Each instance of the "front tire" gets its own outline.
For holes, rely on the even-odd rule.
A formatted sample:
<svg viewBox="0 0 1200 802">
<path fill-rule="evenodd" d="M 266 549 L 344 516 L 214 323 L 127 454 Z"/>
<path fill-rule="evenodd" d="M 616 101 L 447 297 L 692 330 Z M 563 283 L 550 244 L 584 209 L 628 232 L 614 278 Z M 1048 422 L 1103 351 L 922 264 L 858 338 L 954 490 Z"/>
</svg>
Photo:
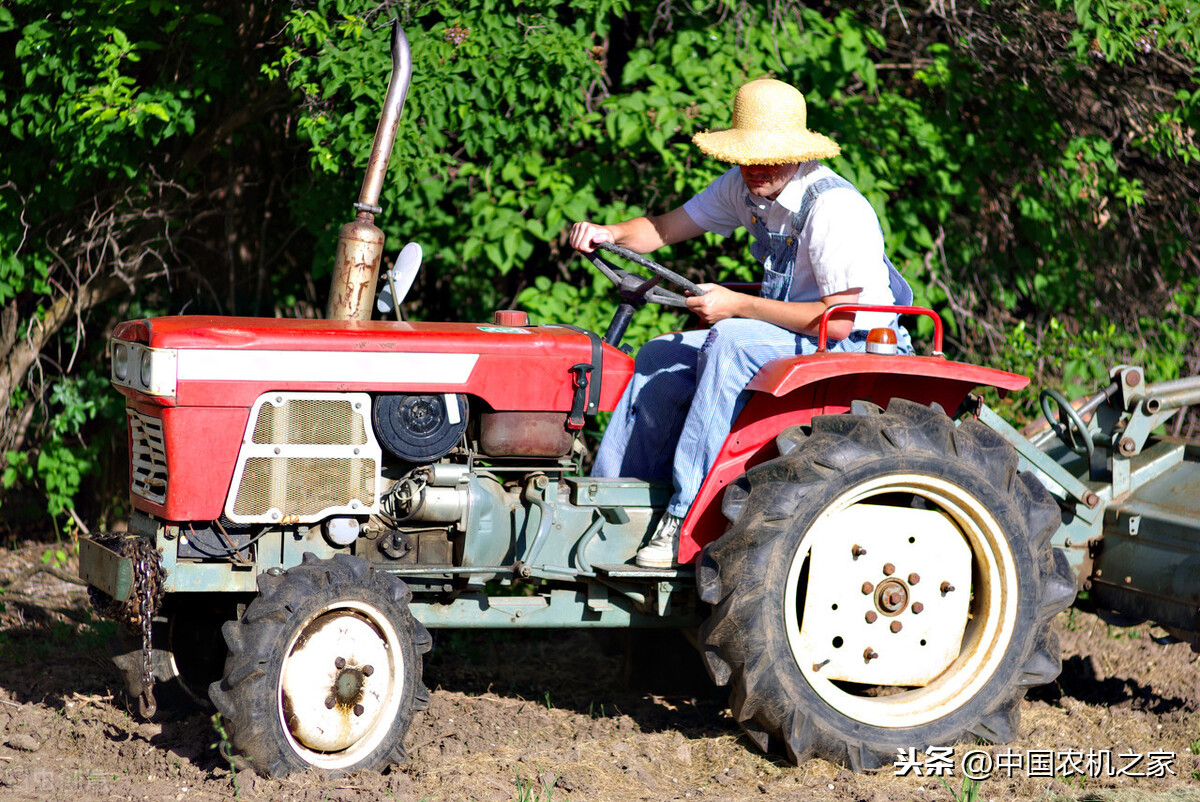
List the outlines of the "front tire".
<svg viewBox="0 0 1200 802">
<path fill-rule="evenodd" d="M 229 651 L 223 679 L 210 685 L 209 695 L 224 719 L 231 745 L 263 776 L 274 777 L 313 767 L 341 774 L 358 769 L 380 769 L 407 759 L 402 743 L 415 711 L 427 707 L 429 696 L 421 680 L 421 657 L 432 645 L 428 632 L 409 612 L 410 591 L 399 579 L 370 567 L 364 560 L 343 554 L 324 561 L 306 554 L 302 564 L 278 576 L 260 575 L 258 595 L 239 620 L 227 622 L 222 629 Z"/>
<path fill-rule="evenodd" d="M 859 403 L 850 415 L 814 417 L 811 437 L 794 427 L 777 439 L 782 456 L 754 468 L 726 491 L 724 506 L 731 529 L 703 551 L 697 579 L 701 598 L 715 607 L 701 634 L 707 667 L 715 682 L 732 685 L 731 708 L 736 720 L 761 749 L 781 744 L 794 762 L 819 755 L 865 771 L 893 762 L 899 749 L 951 743 L 972 735 L 1003 743 L 1016 736 L 1019 701 L 1027 687 L 1052 681 L 1062 666 L 1057 638 L 1049 629 L 1050 619 L 1073 600 L 1075 583 L 1065 556 L 1048 544 L 1061 519 L 1055 502 L 1034 476 L 1018 473 L 1016 452 L 991 430 L 971 419 L 957 426 L 940 411 L 897 398 L 885 411 Z"/>
</svg>

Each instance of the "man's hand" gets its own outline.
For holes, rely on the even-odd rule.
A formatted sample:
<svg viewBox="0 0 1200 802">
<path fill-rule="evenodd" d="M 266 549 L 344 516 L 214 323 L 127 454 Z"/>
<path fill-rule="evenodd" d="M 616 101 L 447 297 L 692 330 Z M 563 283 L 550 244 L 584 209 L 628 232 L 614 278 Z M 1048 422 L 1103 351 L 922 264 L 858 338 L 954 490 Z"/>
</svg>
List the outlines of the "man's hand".
<svg viewBox="0 0 1200 802">
<path fill-rule="evenodd" d="M 743 310 L 744 302 L 748 296 L 734 291 L 718 284 L 704 283 L 697 286 L 705 291 L 705 295 L 689 297 L 686 301 L 689 311 L 695 313 L 705 325 L 712 325 L 721 320 L 733 317 L 746 317 Z"/>
<path fill-rule="evenodd" d="M 608 226 L 595 225 L 585 221 L 576 223 L 572 226 L 569 238 L 569 242 L 572 248 L 584 253 L 589 253 L 595 250 L 596 244 L 600 242 L 615 242 L 614 234 Z"/>
</svg>

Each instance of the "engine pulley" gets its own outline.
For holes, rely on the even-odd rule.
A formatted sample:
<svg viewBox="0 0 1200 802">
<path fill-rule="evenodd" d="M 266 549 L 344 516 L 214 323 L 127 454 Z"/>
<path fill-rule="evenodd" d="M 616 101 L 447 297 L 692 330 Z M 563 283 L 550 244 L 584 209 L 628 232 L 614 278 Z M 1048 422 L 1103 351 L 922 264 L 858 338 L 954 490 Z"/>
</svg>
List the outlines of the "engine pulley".
<svg viewBox="0 0 1200 802">
<path fill-rule="evenodd" d="M 400 459 L 416 464 L 424 464 L 435 461 L 450 451 L 458 442 L 466 426 L 468 408 L 466 396 L 459 394 L 395 394 L 381 395 L 376 398 L 373 411 L 373 418 L 376 435 L 388 452 Z"/>
</svg>

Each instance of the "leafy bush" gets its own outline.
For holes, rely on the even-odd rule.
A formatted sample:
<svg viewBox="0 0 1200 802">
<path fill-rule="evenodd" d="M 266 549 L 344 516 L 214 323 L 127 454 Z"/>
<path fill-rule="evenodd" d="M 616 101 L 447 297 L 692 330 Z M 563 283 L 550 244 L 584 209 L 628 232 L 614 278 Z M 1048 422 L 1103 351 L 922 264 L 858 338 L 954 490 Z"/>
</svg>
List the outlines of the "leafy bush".
<svg viewBox="0 0 1200 802">
<path fill-rule="evenodd" d="M 412 46 L 414 78 L 381 201 L 390 252 L 411 238 L 423 244 L 427 261 L 405 309 L 412 318 L 488 319 L 495 308 L 520 304 L 541 321 L 564 320 L 602 330 L 616 302 L 608 285 L 566 246 L 565 229 L 577 219 L 611 222 L 677 206 L 725 169 L 690 145 L 693 132 L 729 123 L 733 93 L 744 80 L 773 74 L 806 92 L 810 127 L 834 137 L 845 150 L 831 165 L 861 188 L 879 214 L 890 252 L 925 303 L 946 317 L 951 355 L 1035 376 L 1035 383 L 1085 391 L 1116 361 L 1143 361 L 1155 381 L 1200 371 L 1198 261 L 1200 88 L 1196 80 L 1197 31 L 1187 0 L 1132 5 L 1122 0 L 992 0 L 988 3 L 803 6 L 798 1 L 704 0 L 688 4 L 645 0 L 306 0 L 302 3 L 225 4 L 215 0 L 18 0 L 0 7 L 0 151 L 0 424 L 3 486 L 39 495 L 38 505 L 57 515 L 105 491 L 88 478 L 124 473 L 110 464 L 123 442 L 119 399 L 103 385 L 103 341 L 116 320 L 139 314 L 189 312 L 313 315 L 322 307 L 337 227 L 349 217 L 385 89 L 389 14 L 399 14 Z M 743 232 L 727 239 L 706 235 L 655 256 L 694 279 L 757 278 Z M 626 340 L 634 345 L 682 323 L 676 314 L 650 307 L 638 314 Z M 1031 414 L 1029 402 L 1017 398 L 1013 416 Z"/>
</svg>

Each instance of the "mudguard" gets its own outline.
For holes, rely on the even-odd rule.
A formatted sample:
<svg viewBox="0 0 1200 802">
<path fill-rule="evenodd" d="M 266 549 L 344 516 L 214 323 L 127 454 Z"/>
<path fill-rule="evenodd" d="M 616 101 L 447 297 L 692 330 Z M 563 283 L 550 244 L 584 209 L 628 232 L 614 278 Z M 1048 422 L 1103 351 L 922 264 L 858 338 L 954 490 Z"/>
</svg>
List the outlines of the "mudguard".
<svg viewBox="0 0 1200 802">
<path fill-rule="evenodd" d="M 767 363 L 746 388 L 753 394 L 738 417 L 681 528 L 679 562 L 687 564 L 697 556 L 704 545 L 720 537 L 727 525 L 720 509 L 722 490 L 749 468 L 778 454 L 774 438 L 788 426 L 809 424 L 815 415 L 848 413 L 852 400 L 866 400 L 885 408 L 892 398 L 905 398 L 925 405 L 936 403 L 952 415 L 972 389 L 982 386 L 996 387 L 1002 394 L 1025 387 L 1029 378 L 999 370 L 950 361 L 938 356 L 907 356 L 820 352 L 812 355 L 783 358 Z"/>
</svg>

